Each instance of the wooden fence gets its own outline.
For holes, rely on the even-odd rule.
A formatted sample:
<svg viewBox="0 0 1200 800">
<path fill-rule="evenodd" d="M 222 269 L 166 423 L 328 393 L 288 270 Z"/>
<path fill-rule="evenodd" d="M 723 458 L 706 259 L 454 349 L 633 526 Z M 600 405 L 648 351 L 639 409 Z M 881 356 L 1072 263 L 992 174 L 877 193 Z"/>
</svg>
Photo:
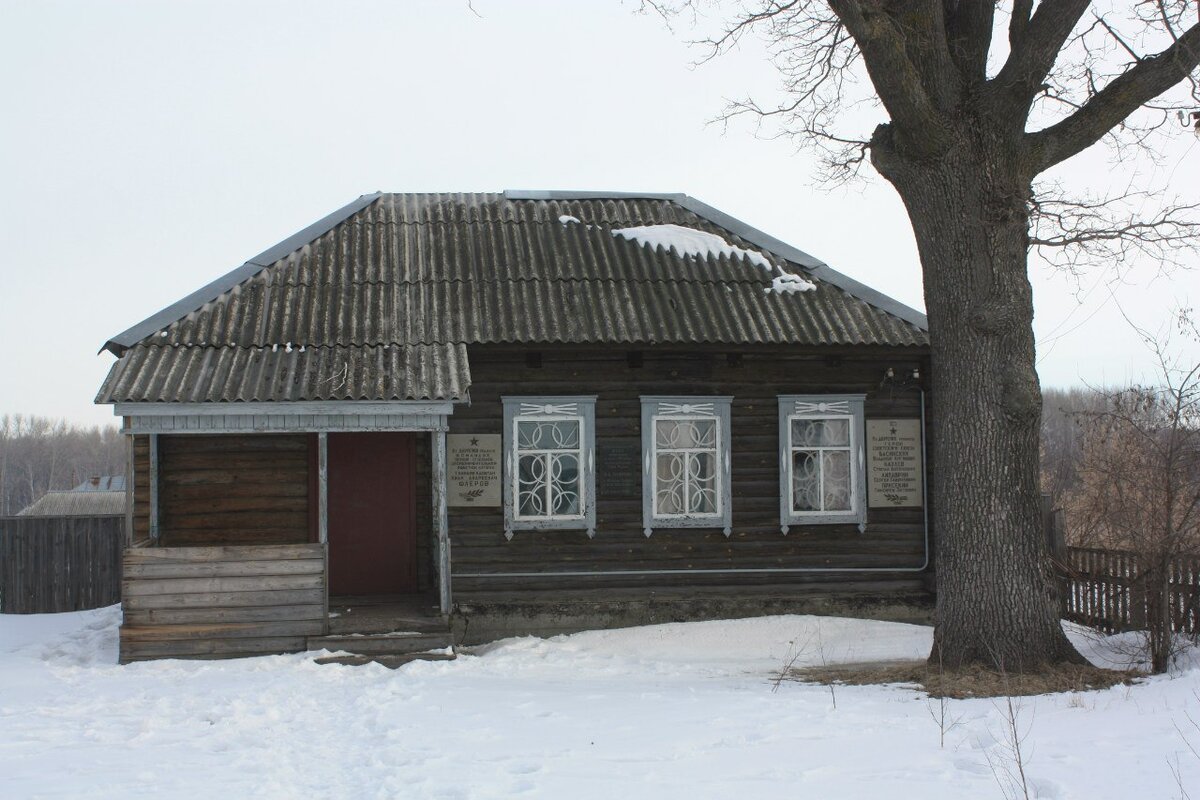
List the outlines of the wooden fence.
<svg viewBox="0 0 1200 800">
<path fill-rule="evenodd" d="M 81 517 L 26 517 L 0 517 L 0 613 L 53 613 L 96 608 L 117 603 L 120 598 L 121 554 L 124 543 L 124 516 Z"/>
<path fill-rule="evenodd" d="M 1073 621 L 1111 633 L 1145 629 L 1149 615 L 1147 584 L 1148 575 L 1136 554 L 1124 551 L 1068 547 L 1060 560 L 1065 579 L 1064 595 L 1065 617 Z M 1200 557 L 1184 557 L 1173 560 L 1169 571 L 1168 604 L 1173 628 L 1176 632 L 1193 635 L 1200 634 Z"/>
</svg>

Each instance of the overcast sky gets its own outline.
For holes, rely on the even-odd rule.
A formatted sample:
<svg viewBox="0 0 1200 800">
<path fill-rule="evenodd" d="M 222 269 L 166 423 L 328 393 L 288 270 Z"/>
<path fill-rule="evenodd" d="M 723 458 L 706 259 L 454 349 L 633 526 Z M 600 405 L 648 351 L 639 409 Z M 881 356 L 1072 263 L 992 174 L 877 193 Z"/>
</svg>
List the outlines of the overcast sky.
<svg viewBox="0 0 1200 800">
<path fill-rule="evenodd" d="M 686 192 L 811 253 L 840 270 L 914 307 L 923 308 L 919 265 L 908 221 L 893 191 L 878 179 L 864 189 L 824 191 L 813 187 L 812 163 L 787 142 L 757 139 L 749 129 L 706 126 L 728 97 L 771 93 L 778 81 L 762 50 L 753 45 L 698 69 L 682 34 L 616 0 L 473 0 L 426 2 L 65 2 L 0 0 L 0 66 L 4 97 L 0 120 L 0 412 L 39 413 L 89 423 L 110 421 L 111 409 L 91 404 L 113 356 L 95 353 L 105 340 L 356 197 L 371 191 L 490 191 L 519 188 Z M 1108 288 L 1112 275 L 1087 275 L 1080 284 L 1041 268 L 1033 269 L 1042 384 L 1112 383 L 1148 375 L 1149 358 L 1126 325 Z M 1175 304 L 1200 299 L 1198 272 L 1155 278 L 1154 265 L 1144 265 L 1115 297 L 1137 323 L 1156 328 Z M 1159 170 L 1195 181 L 1200 153 L 1196 138 L 1182 132 Z M 1103 175 L 1106 162 L 1096 156 L 1073 167 L 1078 176 Z"/>
</svg>

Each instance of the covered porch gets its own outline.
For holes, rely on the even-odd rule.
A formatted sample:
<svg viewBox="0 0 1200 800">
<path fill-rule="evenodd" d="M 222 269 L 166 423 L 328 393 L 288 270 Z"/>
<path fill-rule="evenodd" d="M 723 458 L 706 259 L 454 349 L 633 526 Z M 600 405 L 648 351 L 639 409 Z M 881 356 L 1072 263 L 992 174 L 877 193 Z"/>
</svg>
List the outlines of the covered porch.
<svg viewBox="0 0 1200 800">
<path fill-rule="evenodd" d="M 239 403 L 232 415 L 227 404 L 118 404 L 129 437 L 132 490 L 126 513 L 131 539 L 125 553 L 122 592 L 121 662 L 165 657 L 210 658 L 326 649 L 385 656 L 449 647 L 451 592 L 444 483 L 446 420 L 452 404 L 408 401 L 385 403 Z"/>
</svg>

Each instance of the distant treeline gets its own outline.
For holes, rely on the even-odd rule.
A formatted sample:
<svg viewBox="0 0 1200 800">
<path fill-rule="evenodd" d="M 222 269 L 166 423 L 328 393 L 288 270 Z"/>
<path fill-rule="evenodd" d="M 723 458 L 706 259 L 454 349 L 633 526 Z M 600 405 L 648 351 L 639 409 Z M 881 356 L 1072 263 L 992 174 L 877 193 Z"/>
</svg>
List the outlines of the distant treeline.
<svg viewBox="0 0 1200 800">
<path fill-rule="evenodd" d="M 1051 495 L 1056 506 L 1066 511 L 1067 543 L 1077 546 L 1127 550 L 1143 554 L 1180 556 L 1200 554 L 1200 365 L 1181 383 L 1143 386 L 1133 385 L 1116 389 L 1045 389 L 1040 454 L 1042 491 Z"/>
<path fill-rule="evenodd" d="M 1043 388 L 1043 411 L 1040 460 L 1041 464 L 1042 491 L 1059 499 L 1081 486 L 1080 470 L 1084 455 L 1084 446 L 1090 417 L 1109 408 L 1110 403 L 1108 390 L 1074 387 L 1069 389 Z"/>
<path fill-rule="evenodd" d="M 14 515 L 50 490 L 72 489 L 92 476 L 124 475 L 125 450 L 123 439 L 116 426 L 79 426 L 63 420 L 31 415 L 13 414 L 0 416 L 0 516 Z"/>
</svg>

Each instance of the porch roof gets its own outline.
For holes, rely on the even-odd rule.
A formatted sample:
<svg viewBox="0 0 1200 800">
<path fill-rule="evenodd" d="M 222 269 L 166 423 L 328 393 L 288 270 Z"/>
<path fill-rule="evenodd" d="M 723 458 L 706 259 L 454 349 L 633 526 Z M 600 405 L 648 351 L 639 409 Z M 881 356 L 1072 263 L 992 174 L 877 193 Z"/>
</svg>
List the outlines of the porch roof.
<svg viewBox="0 0 1200 800">
<path fill-rule="evenodd" d="M 268 346 L 262 347 L 164 346 L 140 344 L 127 350 L 112 368 L 95 401 L 99 403 L 206 403 L 337 401 L 459 401 L 467 398 L 470 379 L 465 344 L 312 347 L 308 346 Z"/>
</svg>

